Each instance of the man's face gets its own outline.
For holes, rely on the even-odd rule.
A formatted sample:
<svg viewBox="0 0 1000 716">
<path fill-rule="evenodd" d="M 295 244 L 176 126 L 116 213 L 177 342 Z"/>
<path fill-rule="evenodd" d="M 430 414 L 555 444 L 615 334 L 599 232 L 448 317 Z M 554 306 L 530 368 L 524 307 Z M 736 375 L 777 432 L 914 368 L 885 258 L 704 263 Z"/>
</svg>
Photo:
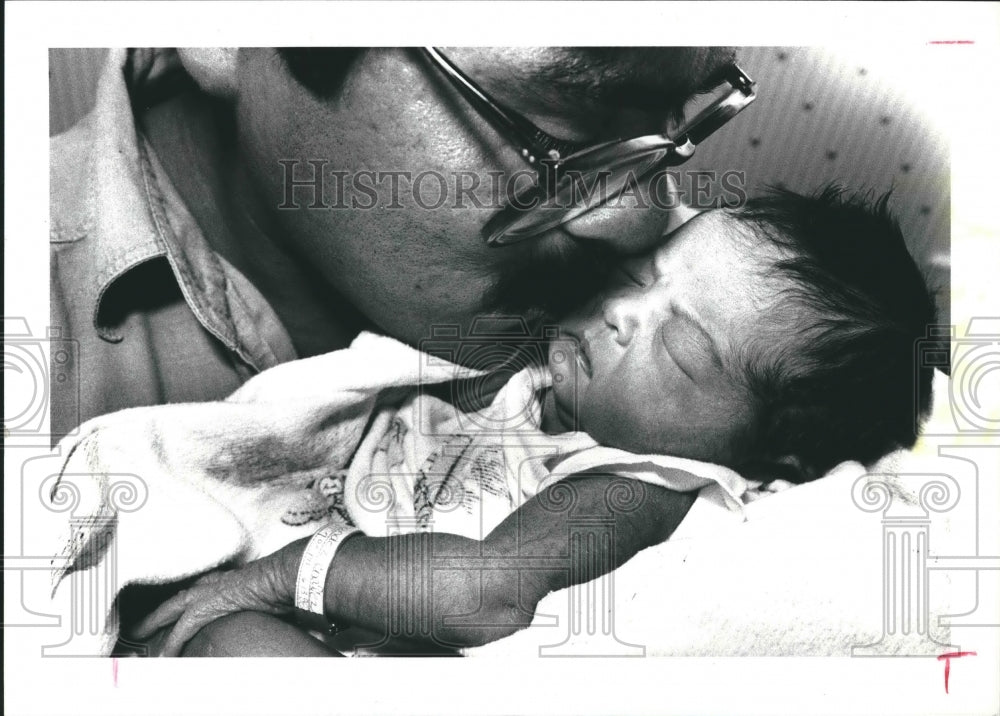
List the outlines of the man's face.
<svg viewBox="0 0 1000 716">
<path fill-rule="evenodd" d="M 465 328 L 476 314 L 561 299 L 563 305 L 585 295 L 607 262 L 586 260 L 595 246 L 633 254 L 657 243 L 671 219 L 667 210 L 633 208 L 634 202 L 599 208 L 533 241 L 502 248 L 487 248 L 479 232 L 495 211 L 496 173 L 513 174 L 527 167 L 512 144 L 481 118 L 417 51 L 401 49 L 371 50 L 354 64 L 340 92 L 332 99 L 319 99 L 293 79 L 277 51 L 268 49 L 241 50 L 237 117 L 242 167 L 253 195 L 247 202 L 255 223 L 305 260 L 383 330 L 412 344 L 429 335 L 432 324 L 459 324 Z M 446 49 L 450 59 L 492 95 L 558 138 L 586 143 L 669 130 L 669 118 L 702 83 L 733 58 L 728 50 L 691 48 L 566 50 L 554 48 Z M 361 181 L 378 187 L 377 198 L 341 192 L 332 171 L 408 172 L 411 180 L 423 172 L 434 172 L 421 182 L 423 207 L 406 179 L 400 179 L 402 191 L 390 192 L 391 178 L 370 175 Z M 285 173 L 293 162 L 297 178 L 311 178 L 310 160 L 326 160 L 324 205 L 347 204 L 348 208 L 312 208 L 312 188 L 294 190 L 295 209 L 277 208 L 288 201 Z M 471 186 L 477 176 L 481 187 L 473 192 L 486 206 L 478 208 L 469 193 L 458 197 L 455 183 Z M 497 296 L 498 286 L 515 286 L 525 296 Z M 439 176 L 447 181 L 447 201 L 433 210 L 441 191 Z M 521 282 L 526 266 L 536 267 L 537 281 Z M 351 208 L 353 198 L 361 204 L 372 208 Z M 559 269 L 570 265 L 572 276 Z"/>
<path fill-rule="evenodd" d="M 623 262 L 607 290 L 586 307 L 562 322 L 562 330 L 579 342 L 580 350 L 573 356 L 565 355 L 565 343 L 552 345 L 549 363 L 553 373 L 555 405 L 565 426 L 585 430 L 601 444 L 644 453 L 661 453 L 722 463 L 735 462 L 734 443 L 751 418 L 749 396 L 739 380 L 741 348 L 767 334 L 772 348 L 791 339 L 772 330 L 773 310 L 784 281 L 765 277 L 777 256 L 760 246 L 740 223 L 726 212 L 714 211 L 699 215 L 669 236 L 664 244 L 649 253 Z"/>
</svg>

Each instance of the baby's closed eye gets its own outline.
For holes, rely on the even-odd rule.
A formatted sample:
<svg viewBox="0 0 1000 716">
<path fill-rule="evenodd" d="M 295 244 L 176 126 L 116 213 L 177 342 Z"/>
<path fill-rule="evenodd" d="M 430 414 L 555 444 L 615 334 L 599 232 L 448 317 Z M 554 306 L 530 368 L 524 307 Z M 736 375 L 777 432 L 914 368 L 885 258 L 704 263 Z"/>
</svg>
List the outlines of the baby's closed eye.
<svg viewBox="0 0 1000 716">
<path fill-rule="evenodd" d="M 626 285 L 632 285 L 642 287 L 648 286 L 652 282 L 654 277 L 651 275 L 651 271 L 647 265 L 638 261 L 625 261 L 618 264 L 611 278 L 613 285 L 617 286 Z"/>
</svg>

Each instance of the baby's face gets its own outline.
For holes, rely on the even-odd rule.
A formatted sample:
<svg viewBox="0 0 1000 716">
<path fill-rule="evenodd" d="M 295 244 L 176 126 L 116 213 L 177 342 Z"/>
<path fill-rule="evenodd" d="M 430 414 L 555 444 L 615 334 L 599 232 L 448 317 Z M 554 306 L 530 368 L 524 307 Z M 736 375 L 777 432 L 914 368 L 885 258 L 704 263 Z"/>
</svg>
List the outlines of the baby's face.
<svg viewBox="0 0 1000 716">
<path fill-rule="evenodd" d="M 732 462 L 734 438 L 750 420 L 749 397 L 737 381 L 736 349 L 754 337 L 755 330 L 763 325 L 770 297 L 761 273 L 774 258 L 763 259 L 748 246 L 746 228 L 724 211 L 712 211 L 697 216 L 667 237 L 666 242 L 651 253 L 625 261 L 606 293 L 562 323 L 562 330 L 580 343 L 578 354 L 565 357 L 565 342 L 550 349 L 549 364 L 553 374 L 555 406 L 563 427 L 583 429 L 601 444 L 643 453 L 663 453 L 721 463 Z M 570 414 L 576 390 L 577 420 Z"/>
</svg>

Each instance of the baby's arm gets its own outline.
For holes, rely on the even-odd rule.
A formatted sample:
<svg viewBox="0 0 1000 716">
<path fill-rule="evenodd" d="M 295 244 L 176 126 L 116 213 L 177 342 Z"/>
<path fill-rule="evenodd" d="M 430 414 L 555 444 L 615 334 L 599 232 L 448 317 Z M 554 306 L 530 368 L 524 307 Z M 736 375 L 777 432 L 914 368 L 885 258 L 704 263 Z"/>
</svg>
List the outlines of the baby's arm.
<svg viewBox="0 0 1000 716">
<path fill-rule="evenodd" d="M 421 618 L 432 627 L 431 641 L 453 647 L 475 646 L 502 638 L 530 624 L 537 602 L 549 592 L 595 578 L 626 562 L 641 549 L 667 539 L 695 501 L 695 494 L 677 492 L 655 485 L 630 480 L 627 486 L 636 492 L 634 500 L 616 510 L 614 493 L 622 477 L 584 473 L 552 485 L 508 517 L 483 542 L 448 534 L 412 534 L 380 538 L 357 535 L 345 541 L 333 560 L 326 585 L 325 604 L 328 619 L 339 625 L 353 624 L 392 637 L 389 625 L 414 624 Z M 584 539 L 570 547 L 571 529 L 580 529 L 588 517 L 613 521 L 613 554 L 598 554 L 599 545 Z M 571 509 L 556 509 L 564 505 L 568 489 L 575 501 Z M 304 540 L 295 549 L 304 549 Z"/>
<path fill-rule="evenodd" d="M 668 538 L 694 502 L 695 495 L 635 481 L 615 485 L 622 477 L 586 473 L 564 480 L 543 491 L 502 522 L 483 542 L 447 534 L 413 534 L 379 538 L 355 535 L 345 540 L 331 563 L 325 589 L 325 612 L 329 620 L 341 626 L 353 625 L 393 641 L 418 639 L 450 647 L 474 646 L 505 637 L 530 623 L 538 601 L 551 591 L 595 578 L 623 563 L 640 550 Z M 146 639 L 168 624 L 175 624 L 161 643 L 160 654 L 176 655 L 204 626 L 237 612 L 283 616 L 293 611 L 298 570 L 308 537 L 234 570 L 211 573 L 162 604 L 133 631 L 134 638 Z M 604 550 L 600 539 L 587 539 L 587 533 L 608 534 L 615 535 L 610 549 Z M 247 633 L 244 642 L 273 638 L 265 633 Z M 620 500 L 625 485 L 636 491 L 634 499 Z"/>
</svg>

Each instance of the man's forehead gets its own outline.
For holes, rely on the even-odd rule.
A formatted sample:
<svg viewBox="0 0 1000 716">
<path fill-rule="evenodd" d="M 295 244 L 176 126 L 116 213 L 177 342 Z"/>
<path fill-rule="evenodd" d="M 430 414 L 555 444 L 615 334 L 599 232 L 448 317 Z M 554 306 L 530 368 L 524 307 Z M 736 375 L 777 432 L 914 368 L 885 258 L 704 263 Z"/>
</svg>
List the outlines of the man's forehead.
<svg viewBox="0 0 1000 716">
<path fill-rule="evenodd" d="M 455 60 L 487 84 L 516 82 L 555 94 L 602 103 L 615 103 L 647 109 L 673 109 L 697 93 L 709 90 L 722 82 L 724 70 L 735 61 L 735 49 L 726 47 L 527 47 L 523 48 L 470 48 L 454 51 Z"/>
</svg>

